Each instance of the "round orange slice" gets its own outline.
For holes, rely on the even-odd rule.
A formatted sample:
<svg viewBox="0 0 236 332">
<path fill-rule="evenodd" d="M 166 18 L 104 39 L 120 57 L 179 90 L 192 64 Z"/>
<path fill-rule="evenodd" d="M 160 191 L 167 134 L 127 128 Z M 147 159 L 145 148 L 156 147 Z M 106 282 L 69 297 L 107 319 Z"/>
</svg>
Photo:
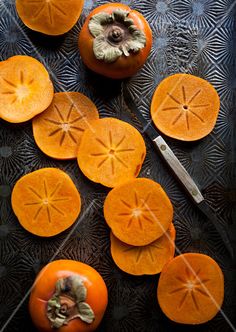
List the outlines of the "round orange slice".
<svg viewBox="0 0 236 332">
<path fill-rule="evenodd" d="M 167 195 L 161 186 L 152 180 L 144 178 L 138 178 L 127 182 L 117 187 L 110 191 L 105 200 L 104 207 L 104 216 L 107 223 L 116 237 L 120 240 L 128 244 L 135 246 L 144 246 L 156 240 L 166 232 L 172 221 L 173 217 L 173 207 Z"/>
<path fill-rule="evenodd" d="M 19 16 L 25 25 L 31 29 L 48 35 L 60 35 L 65 33 L 71 29 L 75 25 L 81 14 L 84 4 L 84 0 L 16 0 L 16 8 Z"/>
<path fill-rule="evenodd" d="M 49 237 L 60 233 L 70 227 L 76 221 L 81 209 L 81 201 L 79 193 L 70 177 L 64 172 L 55 168 L 44 168 L 28 174 L 19 179 L 14 186 L 12 194 L 12 208 L 22 226 L 28 231 L 39 236 Z"/>
<path fill-rule="evenodd" d="M 9 122 L 15 123 L 24 122 L 32 118 L 36 115 L 44 111 L 50 104 L 53 98 L 53 86 L 46 68 L 37 60 L 29 56 L 16 55 L 1 63 L 0 92 L 0 117 Z"/>
<path fill-rule="evenodd" d="M 79 143 L 84 130 L 91 127 L 91 122 L 99 118 L 98 110 L 92 101 L 84 95 L 78 92 L 62 92 L 58 93 L 55 93 L 53 101 L 47 110 L 33 119 L 33 134 L 38 147 L 46 154 L 51 157 L 61 159 L 72 159 L 77 157 L 77 152 Z"/>
<path fill-rule="evenodd" d="M 184 324 L 199 324 L 204 323 L 212 319 L 218 312 L 222 306 L 224 295 L 224 279 L 223 274 L 218 264 L 213 259 L 206 255 L 195 253 L 190 253 L 177 256 L 164 267 L 159 280 L 157 294 L 160 307 L 167 317 L 176 322 Z"/>
<path fill-rule="evenodd" d="M 174 256 L 174 252 L 175 244 L 174 246 L 175 236 L 175 229 L 172 223 L 167 232 L 155 241 L 145 246 L 132 246 L 125 243 L 116 238 L 112 232 L 110 237 L 111 241 L 111 254 L 116 265 L 122 270 L 127 273 L 134 275 L 151 275 L 155 274 L 160 273 L 165 264 L 169 262 Z"/>
<path fill-rule="evenodd" d="M 185 141 L 194 141 L 202 138 L 209 134 L 213 129 L 216 123 L 220 107 L 220 100 L 216 90 L 210 83 L 205 80 L 195 76 L 187 74 L 175 74 L 163 80 L 157 88 L 153 96 L 151 106 L 151 116 L 154 123 L 159 130 L 166 135 L 173 138 Z"/>
<path fill-rule="evenodd" d="M 146 150 L 145 143 L 140 133 L 131 125 L 123 121 L 113 118 L 104 118 L 93 122 L 92 128 L 85 131 L 82 137 L 78 151 L 78 164 L 83 173 L 91 180 L 109 187 L 114 187 L 131 179 L 137 177 L 139 173 L 146 154 Z"/>
</svg>

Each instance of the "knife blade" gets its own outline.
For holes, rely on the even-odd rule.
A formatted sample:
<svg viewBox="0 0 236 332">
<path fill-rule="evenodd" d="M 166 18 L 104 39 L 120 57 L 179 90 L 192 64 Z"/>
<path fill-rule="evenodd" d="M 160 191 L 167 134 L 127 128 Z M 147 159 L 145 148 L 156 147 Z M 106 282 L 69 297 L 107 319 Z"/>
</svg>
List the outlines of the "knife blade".
<svg viewBox="0 0 236 332">
<path fill-rule="evenodd" d="M 143 128 L 142 132 L 146 134 L 152 141 L 155 146 L 163 158 L 175 174 L 186 190 L 196 205 L 199 209 L 212 223 L 219 234 L 225 246 L 229 253 L 232 258 L 234 257 L 234 253 L 229 237 L 227 230 L 220 224 L 216 214 L 209 206 L 206 201 L 198 187 L 187 171 L 175 155 L 174 153 L 162 137 L 154 127 L 151 121 L 147 121 L 142 114 L 137 108 L 130 93 L 127 88 L 122 85 L 122 94 L 126 105 L 131 112 L 136 116 Z"/>
</svg>

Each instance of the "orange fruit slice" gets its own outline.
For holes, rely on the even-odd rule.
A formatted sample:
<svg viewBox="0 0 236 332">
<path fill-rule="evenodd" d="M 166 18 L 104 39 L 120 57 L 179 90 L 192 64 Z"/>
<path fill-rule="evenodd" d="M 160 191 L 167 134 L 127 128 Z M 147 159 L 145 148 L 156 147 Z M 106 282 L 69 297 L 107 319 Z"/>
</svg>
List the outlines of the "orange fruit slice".
<svg viewBox="0 0 236 332">
<path fill-rule="evenodd" d="M 75 25 L 81 14 L 84 4 L 84 0 L 16 0 L 16 8 L 19 16 L 25 25 L 31 29 L 48 35 L 60 35 L 65 33 L 71 29 Z"/>
<path fill-rule="evenodd" d="M 78 92 L 61 92 L 59 93 L 55 93 L 53 101 L 47 110 L 33 119 L 33 134 L 38 147 L 46 154 L 51 157 L 61 159 L 72 159 L 77 157 L 78 144 L 85 129 L 91 127 L 91 122 L 99 118 L 98 110 L 92 101 L 84 95 Z"/>
<path fill-rule="evenodd" d="M 223 274 L 218 264 L 213 259 L 206 255 L 195 253 L 188 253 L 176 257 L 166 265 L 162 272 L 159 280 L 157 294 L 160 307 L 167 317 L 176 322 L 184 324 L 199 324 L 204 323 L 212 319 L 218 312 L 222 306 L 224 295 L 224 279 Z"/>
<path fill-rule="evenodd" d="M 204 137 L 210 133 L 215 126 L 220 107 L 220 99 L 215 89 L 210 83 L 205 80 L 195 76 L 187 74 L 175 74 L 163 80 L 157 88 L 153 96 L 151 106 L 151 116 L 154 123 L 159 130 L 166 135 L 173 138 L 185 141 L 194 141 Z"/>
<path fill-rule="evenodd" d="M 81 202 L 80 195 L 73 182 L 69 176 L 61 170 L 54 168 L 44 168 L 28 174 L 19 179 L 14 186 L 12 194 L 12 208 L 22 226 L 28 231 L 39 236 L 49 237 L 60 233 L 70 227 L 76 221 L 81 209 Z"/>
<path fill-rule="evenodd" d="M 36 115 L 44 111 L 50 104 L 53 98 L 53 86 L 46 68 L 37 60 L 28 56 L 16 55 L 1 63 L 0 92 L 0 117 L 9 122 L 17 123 L 26 121 L 32 118 Z"/>
<path fill-rule="evenodd" d="M 174 246 L 175 236 L 175 229 L 172 223 L 167 231 L 159 238 L 153 242 L 145 246 L 132 246 L 125 243 L 116 238 L 112 232 L 110 237 L 111 241 L 111 254 L 116 265 L 122 270 L 127 273 L 134 275 L 151 275 L 155 274 L 160 273 L 165 264 L 174 257 L 174 252 L 175 244 Z"/>
<path fill-rule="evenodd" d="M 129 181 L 117 187 L 110 191 L 105 200 L 104 207 L 104 216 L 107 223 L 116 237 L 120 240 L 128 244 L 135 246 L 144 246 L 154 241 L 160 237 L 166 232 L 172 221 L 173 217 L 173 207 L 167 195 L 161 186 L 157 183 L 149 179 L 143 178 L 137 178 Z"/>
<path fill-rule="evenodd" d="M 87 129 L 82 136 L 78 152 L 78 164 L 83 173 L 91 180 L 109 187 L 114 187 L 131 179 L 137 177 L 139 173 L 146 154 L 146 150 L 145 143 L 140 133 L 131 125 L 123 121 L 113 118 L 104 118 L 94 122 L 92 129 Z"/>
</svg>

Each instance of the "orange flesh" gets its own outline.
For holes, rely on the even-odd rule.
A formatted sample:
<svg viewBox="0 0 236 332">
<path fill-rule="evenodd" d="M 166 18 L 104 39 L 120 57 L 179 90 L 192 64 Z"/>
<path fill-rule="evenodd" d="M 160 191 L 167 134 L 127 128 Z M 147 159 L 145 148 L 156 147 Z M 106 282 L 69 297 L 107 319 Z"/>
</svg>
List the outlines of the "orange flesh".
<svg viewBox="0 0 236 332">
<path fill-rule="evenodd" d="M 157 88 L 153 96 L 151 106 L 151 117 L 157 128 L 164 134 L 173 138 L 185 141 L 193 141 L 204 137 L 210 133 L 215 126 L 220 107 L 220 99 L 214 87 L 207 81 L 195 76 L 187 74 L 176 74 L 163 80 Z"/>
<path fill-rule="evenodd" d="M 65 33 L 71 29 L 76 23 L 79 18 L 83 8 L 84 0 L 21 0 L 16 0 L 16 8 L 19 16 L 25 25 L 31 29 L 45 34 L 52 35 L 60 35 Z"/>
<path fill-rule="evenodd" d="M 78 163 L 81 170 L 89 179 L 95 182 L 100 183 L 108 187 L 114 187 L 129 180 L 138 176 L 144 159 L 146 154 L 146 149 L 144 141 L 140 133 L 133 127 L 129 124 L 120 120 L 113 118 L 104 118 L 94 122 L 92 129 L 87 129 L 82 136 L 78 152 Z"/>
<path fill-rule="evenodd" d="M 28 174 L 19 179 L 14 186 L 12 194 L 12 208 L 22 226 L 28 231 L 39 236 L 49 237 L 60 233 L 70 227 L 75 221 L 80 213 L 81 205 L 80 195 L 71 179 L 67 174 L 60 170 L 55 168 L 44 168 Z"/>
<path fill-rule="evenodd" d="M 224 279 L 222 271 L 216 262 L 208 256 L 202 254 L 192 253 L 183 254 L 175 258 L 166 265 L 162 272 L 159 280 L 157 294 L 160 307 L 167 317 L 176 322 L 184 324 L 199 324 L 204 323 L 212 319 L 218 312 L 222 306 L 224 295 Z"/>
<path fill-rule="evenodd" d="M 18 55 L 19 56 L 14 56 L 1 63 L 0 90 L 0 117 L 9 122 L 17 123 L 26 121 L 45 110 L 50 104 L 53 98 L 53 86 L 48 73 L 45 67 L 40 62 L 33 58 L 28 56 Z"/>
<path fill-rule="evenodd" d="M 77 92 L 64 92 L 59 93 L 55 93 L 53 101 L 47 110 L 33 119 L 33 134 L 38 147 L 46 154 L 51 157 L 61 159 L 75 159 L 77 156 L 78 145 L 85 129 L 91 127 L 91 122 L 98 119 L 99 115 L 96 107 L 91 100 L 82 94 Z"/>
<path fill-rule="evenodd" d="M 174 256 L 175 229 L 172 223 L 167 231 L 160 238 L 146 246 L 142 246 L 138 247 L 129 245 L 119 240 L 111 233 L 110 240 L 111 238 L 111 253 L 114 261 L 119 268 L 125 272 L 134 275 L 143 275 L 145 274 L 150 275 L 160 273 L 165 264 L 171 260 Z"/>
<path fill-rule="evenodd" d="M 144 246 L 156 240 L 166 232 L 172 221 L 173 217 L 173 207 L 167 195 L 159 184 L 149 179 L 143 178 L 139 178 L 127 182 L 111 190 L 107 196 L 104 205 L 104 213 L 105 219 L 115 236 L 120 240 L 128 244 L 135 246 Z"/>
</svg>

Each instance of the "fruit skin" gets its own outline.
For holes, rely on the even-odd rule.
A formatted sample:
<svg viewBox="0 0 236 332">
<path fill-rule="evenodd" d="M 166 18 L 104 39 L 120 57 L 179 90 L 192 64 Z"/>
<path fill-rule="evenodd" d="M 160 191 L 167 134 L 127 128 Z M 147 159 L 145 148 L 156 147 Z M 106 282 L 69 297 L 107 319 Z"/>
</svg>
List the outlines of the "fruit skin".
<svg viewBox="0 0 236 332">
<path fill-rule="evenodd" d="M 120 79 L 129 77 L 133 75 L 142 67 L 146 60 L 150 52 L 152 44 L 152 32 L 148 23 L 139 11 L 132 10 L 126 5 L 119 3 L 109 3 L 104 5 L 103 5 L 96 8 L 90 13 L 85 22 L 83 26 L 79 35 L 79 50 L 83 61 L 89 69 L 97 73 L 110 78 L 116 79 Z M 146 36 L 146 46 L 141 50 L 137 53 L 132 53 L 127 57 L 123 55 L 117 60 L 111 63 L 106 63 L 100 60 L 97 60 L 94 54 L 93 49 L 93 42 L 94 38 L 90 32 L 88 26 L 89 21 L 92 16 L 101 12 L 107 12 L 109 14 L 118 9 L 129 11 L 129 17 L 133 19 L 135 24 L 137 28 L 144 32 Z"/>
<path fill-rule="evenodd" d="M 70 260 L 58 260 L 50 263 L 43 268 L 37 276 L 32 289 L 29 302 L 29 311 L 33 322 L 40 332 L 53 332 L 57 331 L 64 332 L 87 332 L 94 331 L 100 323 L 102 319 L 108 303 L 108 292 L 104 281 L 98 272 L 88 265 L 81 262 Z M 86 302 L 90 305 L 93 310 L 95 315 L 95 319 L 92 324 L 87 324 L 78 319 L 71 320 L 67 325 L 65 325 L 58 329 L 52 328 L 46 314 L 47 302 L 52 296 L 55 290 L 55 284 L 58 279 L 67 277 L 73 275 L 78 275 L 82 277 L 87 290 L 87 295 Z"/>
</svg>

